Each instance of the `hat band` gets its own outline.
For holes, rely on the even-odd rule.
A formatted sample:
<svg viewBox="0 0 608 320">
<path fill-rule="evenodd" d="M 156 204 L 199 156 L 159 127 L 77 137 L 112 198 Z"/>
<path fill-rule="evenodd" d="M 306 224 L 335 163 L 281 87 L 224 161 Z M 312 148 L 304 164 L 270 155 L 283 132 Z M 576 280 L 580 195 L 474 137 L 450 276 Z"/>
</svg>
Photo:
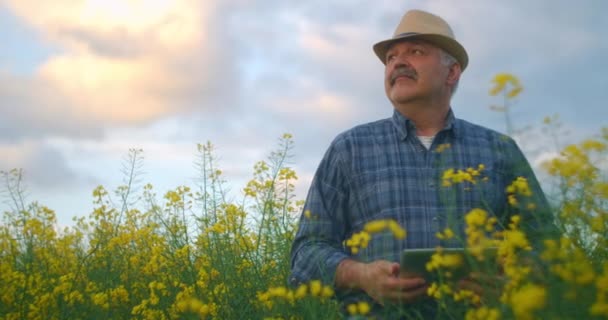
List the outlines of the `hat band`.
<svg viewBox="0 0 608 320">
<path fill-rule="evenodd" d="M 395 39 L 401 37 L 414 35 L 418 35 L 421 33 L 413 32 L 405 32 L 407 33 L 402 33 L 394 36 L 393 39 Z"/>
</svg>

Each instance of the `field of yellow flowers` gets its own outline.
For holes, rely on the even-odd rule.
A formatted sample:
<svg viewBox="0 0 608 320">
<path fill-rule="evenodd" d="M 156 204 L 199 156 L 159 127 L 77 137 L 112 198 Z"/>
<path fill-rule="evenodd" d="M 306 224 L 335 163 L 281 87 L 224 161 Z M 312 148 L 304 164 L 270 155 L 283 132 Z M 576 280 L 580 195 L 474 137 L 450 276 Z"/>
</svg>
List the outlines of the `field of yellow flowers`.
<svg viewBox="0 0 608 320">
<path fill-rule="evenodd" d="M 126 184 L 111 192 L 99 185 L 92 193 L 96 208 L 87 217 L 76 217 L 73 226 L 58 230 L 54 211 L 38 203 L 25 203 L 21 170 L 2 172 L 6 198 L 11 204 L 11 209 L 2 213 L 0 229 L 0 319 L 342 319 L 332 286 L 316 280 L 293 289 L 286 286 L 289 269 L 289 252 L 303 204 L 293 197 L 296 174 L 288 165 L 293 138 L 286 133 L 267 160 L 255 164 L 252 178 L 243 189 L 244 198 L 238 201 L 228 199 L 222 174 L 210 143 L 198 146 L 197 161 L 200 179 L 194 188 L 181 186 L 167 192 L 159 199 L 152 185 L 139 185 L 137 172 L 142 160 L 142 150 L 131 150 L 127 162 Z M 437 250 L 425 268 L 438 276 L 427 293 L 437 301 L 443 317 L 453 319 L 605 319 L 608 315 L 608 182 L 605 170 L 608 141 L 608 127 L 596 138 L 565 147 L 559 156 L 544 164 L 547 172 L 553 179 L 557 192 L 551 199 L 561 236 L 544 239 L 540 248 L 532 248 L 515 215 L 506 229 L 497 230 L 495 220 L 481 209 L 465 213 L 467 239 L 461 239 L 468 250 L 464 256 Z M 481 274 L 501 274 L 486 285 L 485 296 L 457 288 L 450 274 L 464 261 L 473 261 Z M 397 238 L 407 237 L 407 227 L 390 220 L 372 221 L 343 244 L 351 250 L 364 250 L 373 232 L 390 232 Z M 474 183 L 483 176 L 483 163 L 479 167 L 446 171 L 442 183 L 445 189 L 457 183 Z M 517 179 L 506 191 L 512 206 L 522 205 L 530 192 L 525 179 Z M 362 302 L 346 306 L 346 311 L 356 317 L 365 318 L 371 308 Z M 496 258 L 490 261 L 482 254 L 487 247 L 497 248 Z M 436 236 L 443 239 L 453 237 L 454 233 L 448 228 Z"/>
<path fill-rule="evenodd" d="M 268 160 L 256 163 L 253 176 L 244 189 L 245 198 L 239 203 L 227 201 L 221 172 L 216 166 L 211 144 L 197 146 L 201 179 L 196 189 L 183 186 L 167 192 L 159 202 L 151 185 L 144 185 L 138 194 L 134 175 L 112 195 L 101 186 L 92 192 L 96 207 L 89 216 L 76 218 L 73 226 L 58 231 L 54 211 L 40 204 L 23 202 L 20 170 L 1 173 L 13 209 L 3 212 L 0 232 L 0 319 L 315 319 L 340 318 L 332 287 L 315 280 L 294 289 L 285 286 L 289 270 L 288 254 L 302 205 L 292 197 L 297 174 L 285 164 L 293 142 L 287 133 Z M 545 164 L 548 173 L 555 177 L 560 199 L 555 205 L 556 218 L 562 233 L 560 239 L 546 239 L 536 260 L 526 253 L 532 251 L 525 234 L 518 227 L 516 216 L 505 231 L 494 230 L 495 221 L 480 209 L 466 213 L 468 257 L 457 257 L 438 249 L 426 268 L 440 276 L 427 292 L 438 301 L 444 315 L 454 318 L 479 319 L 598 319 L 608 317 L 608 182 L 595 161 L 605 160 L 608 138 L 608 128 L 604 128 L 601 138 L 566 147 L 559 157 Z M 486 247 L 497 247 L 504 280 L 492 283 L 497 295 L 481 297 L 470 291 L 458 290 L 450 279 L 450 271 L 465 259 L 484 259 L 479 253 Z M 393 221 L 375 221 L 345 242 L 345 246 L 363 250 L 370 233 L 388 230 L 398 237 L 407 237 L 407 226 L 399 226 Z M 480 176 L 478 169 L 445 172 L 444 188 L 456 183 L 470 183 Z M 529 192 L 525 180 L 519 179 L 507 190 L 515 203 Z M 365 303 L 347 305 L 347 312 L 364 317 L 370 308 Z M 141 158 L 141 150 L 131 150 L 128 164 L 133 172 Z M 447 229 L 437 237 L 450 238 L 454 233 Z"/>
<path fill-rule="evenodd" d="M 245 197 L 241 203 L 227 202 L 221 172 L 216 166 L 211 143 L 198 146 L 200 181 L 196 190 L 186 186 L 167 191 L 159 202 L 152 185 L 144 185 L 136 195 L 137 168 L 142 159 L 141 150 L 131 150 L 126 164 L 130 168 L 126 185 L 118 187 L 113 196 L 100 185 L 92 192 L 96 208 L 89 216 L 76 218 L 73 226 L 58 231 L 55 214 L 52 210 L 38 203 L 24 203 L 21 170 L 2 172 L 7 198 L 12 204 L 12 210 L 3 212 L 0 235 L 0 319 L 261 319 L 280 315 L 278 305 L 284 304 L 289 313 L 308 318 L 321 318 L 336 312 L 332 288 L 315 281 L 292 292 L 284 287 L 289 269 L 288 256 L 301 204 L 292 199 L 296 173 L 284 164 L 293 143 L 289 135 L 284 135 L 278 150 L 272 153 L 268 160 L 255 164 L 253 177 L 244 189 Z"/>
</svg>

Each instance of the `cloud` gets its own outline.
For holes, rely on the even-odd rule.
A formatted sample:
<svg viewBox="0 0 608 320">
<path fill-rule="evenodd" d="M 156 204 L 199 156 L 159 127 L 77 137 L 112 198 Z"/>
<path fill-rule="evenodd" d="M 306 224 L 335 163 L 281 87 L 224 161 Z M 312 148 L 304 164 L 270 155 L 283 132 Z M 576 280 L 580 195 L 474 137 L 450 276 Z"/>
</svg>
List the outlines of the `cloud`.
<svg viewBox="0 0 608 320">
<path fill-rule="evenodd" d="M 137 147 L 141 142 L 110 135 L 114 132 L 130 134 L 117 128 L 143 128 L 162 119 L 202 112 L 213 112 L 237 105 L 239 81 L 235 76 L 237 64 L 225 62 L 233 60 L 230 38 L 222 35 L 222 28 L 213 28 L 217 15 L 214 1 L 57 1 L 40 3 L 27 1 L 7 1 L 6 6 L 26 24 L 58 48 L 28 75 L 17 75 L 0 69 L 0 141 L 0 169 L 24 168 L 27 182 L 42 189 L 64 190 L 77 184 L 87 190 L 113 176 L 119 176 L 119 170 L 103 169 L 105 175 L 93 176 L 102 168 L 120 167 L 121 159 L 131 147 Z M 89 150 L 77 142 L 92 145 L 95 150 Z M 165 148 L 174 141 L 154 147 Z M 186 156 L 180 153 L 174 156 L 182 159 Z"/>
<path fill-rule="evenodd" d="M 283 122 L 291 125 L 286 131 L 312 139 L 316 137 L 325 141 L 330 136 L 355 124 L 355 119 L 378 114 L 388 115 L 392 111 L 382 89 L 382 65 L 372 52 L 372 43 L 380 38 L 376 30 L 348 15 L 352 10 L 357 17 L 366 17 L 360 10 L 355 10 L 352 3 L 322 3 L 313 1 L 290 6 L 258 11 L 264 19 L 255 19 L 250 14 L 237 20 L 248 28 L 247 36 L 243 38 L 250 52 L 257 53 L 254 57 L 253 74 L 245 95 L 249 105 L 248 109 L 257 109 L 259 114 L 276 120 L 267 122 L 266 126 L 279 127 Z M 323 11 L 329 6 L 332 12 L 339 13 L 334 17 L 330 17 Z M 376 76 L 377 81 L 369 80 Z"/>
<path fill-rule="evenodd" d="M 573 7 L 566 1 L 530 3 L 519 0 L 501 4 L 474 0 L 459 1 L 427 0 L 369 2 L 361 0 L 314 1 L 184 0 L 167 1 L 93 0 L 58 0 L 54 1 L 6 0 L 7 7 L 55 48 L 28 78 L 0 71 L 0 152 L 13 155 L 12 166 L 35 161 L 43 170 L 62 172 L 63 176 L 103 173 L 102 182 L 120 182 L 120 159 L 133 147 L 144 147 L 146 165 L 162 189 L 187 182 L 192 177 L 196 143 L 210 140 L 217 146 L 220 168 L 244 181 L 250 177 L 252 165 L 274 149 L 278 137 L 285 132 L 293 133 L 296 142 L 294 161 L 302 178 L 298 186 L 307 185 L 324 151 L 335 135 L 355 125 L 390 116 L 393 110 L 382 89 L 383 66 L 371 50 L 373 43 L 389 37 L 406 9 L 420 8 L 435 12 L 446 18 L 471 55 L 471 63 L 453 103 L 458 116 L 499 130 L 503 128 L 502 114 L 493 113 L 486 108 L 497 101 L 487 96 L 488 82 L 496 72 L 512 72 L 520 77 L 526 89 L 514 109 L 513 119 L 539 122 L 546 113 L 571 112 L 564 117 L 569 124 L 575 117 L 597 121 L 607 97 L 602 87 L 602 69 L 588 61 L 602 61 L 607 43 L 600 36 L 606 25 L 596 18 L 604 11 L 586 6 Z M 532 148 L 532 163 L 549 142 L 541 136 L 522 143 L 527 152 Z M 572 131 L 587 130 L 577 124 Z M 40 178 L 50 182 L 58 177 Z"/>
<path fill-rule="evenodd" d="M 97 138 L 102 134 L 100 124 L 93 119 L 79 118 L 76 113 L 68 111 L 76 108 L 67 97 L 59 94 L 53 84 L 38 78 L 34 78 L 11 75 L 0 71 L 0 115 L 0 146 L 3 142 L 12 144 L 22 140 L 42 138 L 47 135 L 58 135 Z"/>
<path fill-rule="evenodd" d="M 103 129 L 115 126 L 140 125 L 171 115 L 202 110 L 214 110 L 239 98 L 237 94 L 227 94 L 228 82 L 235 87 L 239 86 L 234 77 L 236 65 L 224 62 L 232 57 L 224 52 L 227 42 L 213 29 L 215 5 L 213 1 L 183 1 L 57 1 L 41 3 L 37 1 L 8 1 L 8 7 L 47 38 L 62 47 L 58 54 L 49 57 L 29 79 L 19 79 L 24 89 L 9 88 L 2 94 L 11 98 L 23 111 L 11 116 L 25 127 L 10 127 L 10 134 L 14 137 L 26 136 L 30 133 L 65 134 L 77 138 L 74 132 L 91 125 L 97 133 Z M 4 74 L 0 81 L 7 83 L 15 80 L 16 76 Z M 62 124 L 54 126 L 55 121 Z M 31 97 L 34 91 L 37 97 Z"/>
<path fill-rule="evenodd" d="M 319 78 L 323 79 L 321 75 L 328 76 L 327 86 L 340 90 L 348 87 L 351 91 L 353 86 L 364 88 L 370 85 L 370 75 L 378 75 L 378 83 L 382 83 L 383 66 L 372 50 L 372 44 L 388 37 L 375 30 L 363 25 L 352 22 L 340 24 L 327 24 L 323 22 L 310 21 L 306 23 L 302 23 L 299 27 L 299 44 L 303 50 L 306 64 L 316 66 Z"/>
<path fill-rule="evenodd" d="M 67 161 L 61 151 L 45 143 L 29 140 L 19 144 L 11 145 L 0 145 L 0 170 L 7 171 L 14 169 L 23 169 L 24 178 L 27 184 L 35 187 L 55 189 L 68 188 L 74 187 L 78 183 L 89 178 L 83 178 L 76 173 L 74 169 L 68 166 Z"/>
<path fill-rule="evenodd" d="M 271 109 L 275 113 L 291 117 L 293 122 L 297 119 L 303 120 L 306 119 L 310 120 L 315 119 L 320 123 L 331 124 L 336 125 L 352 119 L 356 112 L 351 112 L 351 109 L 354 104 L 347 96 L 337 94 L 334 92 L 317 87 L 311 81 L 302 81 L 303 83 L 297 84 L 292 92 L 271 98 L 268 104 Z"/>
<path fill-rule="evenodd" d="M 178 52 L 197 46 L 196 40 L 207 34 L 207 28 L 202 28 L 213 13 L 215 1 L 180 0 L 176 1 L 161 0 L 145 1 L 133 1 L 111 0 L 106 1 L 62 0 L 41 3 L 34 0 L 9 0 L 7 4 L 14 12 L 30 24 L 46 34 L 51 40 L 62 42 L 72 50 L 86 50 L 93 51 L 97 48 L 104 48 L 97 52 L 105 52 L 107 47 L 133 48 L 137 45 L 145 47 L 158 47 L 167 52 Z M 128 40 L 119 42 L 116 40 Z"/>
<path fill-rule="evenodd" d="M 133 61 L 110 59 L 89 55 L 83 55 L 71 56 L 65 55 L 60 57 L 52 58 L 40 70 L 41 78 L 56 86 L 60 95 L 68 97 L 75 109 L 65 111 L 74 115 L 80 120 L 93 119 L 109 124 L 121 124 L 130 123 L 135 124 L 157 118 L 172 111 L 167 96 L 173 91 L 184 85 L 179 83 L 180 78 L 176 78 L 170 69 L 154 60 L 140 59 Z"/>
</svg>

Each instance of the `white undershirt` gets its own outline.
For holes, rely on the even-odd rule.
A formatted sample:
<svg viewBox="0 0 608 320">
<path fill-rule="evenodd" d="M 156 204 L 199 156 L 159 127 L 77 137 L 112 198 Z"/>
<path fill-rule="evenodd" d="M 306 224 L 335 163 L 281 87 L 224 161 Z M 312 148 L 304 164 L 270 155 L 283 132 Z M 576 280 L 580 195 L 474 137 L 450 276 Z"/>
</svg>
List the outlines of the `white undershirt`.
<svg viewBox="0 0 608 320">
<path fill-rule="evenodd" d="M 429 150 L 432 144 L 433 140 L 435 136 L 434 135 L 432 136 L 417 136 L 420 142 L 425 146 L 427 150 Z"/>
</svg>

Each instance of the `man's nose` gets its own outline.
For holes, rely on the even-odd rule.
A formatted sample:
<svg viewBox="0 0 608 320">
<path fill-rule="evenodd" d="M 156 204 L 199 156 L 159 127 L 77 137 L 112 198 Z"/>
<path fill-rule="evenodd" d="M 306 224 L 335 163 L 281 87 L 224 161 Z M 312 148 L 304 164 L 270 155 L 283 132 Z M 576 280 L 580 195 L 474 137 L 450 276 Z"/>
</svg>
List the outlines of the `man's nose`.
<svg viewBox="0 0 608 320">
<path fill-rule="evenodd" d="M 395 70 L 401 68 L 406 68 L 410 69 L 411 67 L 411 65 L 407 59 L 401 59 L 403 60 L 398 60 L 394 63 L 393 70 Z"/>
<path fill-rule="evenodd" d="M 394 58 L 395 59 L 393 63 L 393 69 L 395 69 L 401 67 L 411 67 L 410 61 L 409 60 L 409 56 L 405 53 L 407 52 L 401 52 L 403 53 L 396 54 Z"/>
</svg>

